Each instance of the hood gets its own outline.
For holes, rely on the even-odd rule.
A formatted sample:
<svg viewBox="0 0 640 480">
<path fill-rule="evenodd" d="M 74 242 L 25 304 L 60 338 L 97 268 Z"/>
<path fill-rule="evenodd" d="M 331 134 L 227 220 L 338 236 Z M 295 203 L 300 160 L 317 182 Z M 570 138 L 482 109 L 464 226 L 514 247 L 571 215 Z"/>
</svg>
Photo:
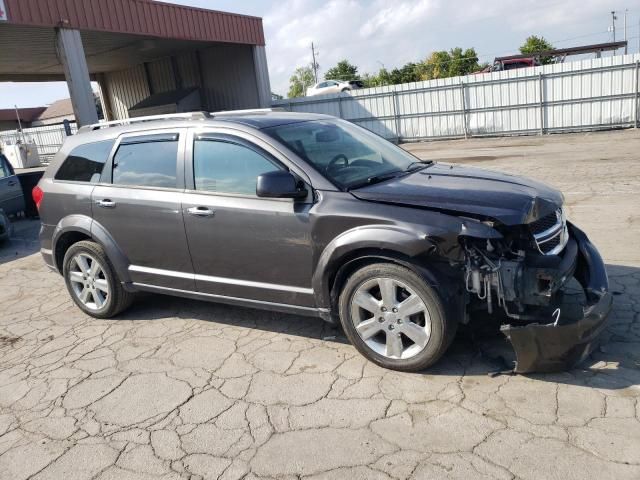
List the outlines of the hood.
<svg viewBox="0 0 640 480">
<path fill-rule="evenodd" d="M 517 176 L 470 167 L 436 163 L 420 171 L 381 183 L 357 189 L 351 192 L 355 197 L 364 200 L 433 209 L 448 213 L 486 217 L 497 220 L 507 225 L 525 224 L 555 211 L 563 204 L 563 198 L 560 192 L 540 182 Z"/>
</svg>

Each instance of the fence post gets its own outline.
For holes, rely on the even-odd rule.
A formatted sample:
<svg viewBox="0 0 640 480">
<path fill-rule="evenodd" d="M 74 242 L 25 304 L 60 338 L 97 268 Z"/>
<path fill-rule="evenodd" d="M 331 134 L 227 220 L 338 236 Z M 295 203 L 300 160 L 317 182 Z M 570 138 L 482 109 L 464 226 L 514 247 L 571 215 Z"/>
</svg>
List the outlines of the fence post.
<svg viewBox="0 0 640 480">
<path fill-rule="evenodd" d="M 63 125 L 64 131 L 66 136 L 70 136 L 72 135 L 70 122 L 69 121 L 68 119 L 64 119 L 63 121 Z"/>
<path fill-rule="evenodd" d="M 339 114 L 339 118 L 343 119 L 344 118 L 343 114 L 342 101 L 342 93 L 340 93 L 338 97 L 338 104 Z"/>
<path fill-rule="evenodd" d="M 399 114 L 398 110 L 399 110 L 398 104 L 397 93 L 394 86 L 394 90 L 392 91 L 393 111 L 393 115 L 395 124 L 396 136 L 397 141 L 399 144 L 401 140 L 400 129 L 400 121 Z"/>
<path fill-rule="evenodd" d="M 465 92 L 465 83 L 461 81 L 460 84 L 461 90 L 461 101 L 463 116 L 463 122 L 464 138 L 467 139 L 469 135 L 468 132 L 467 109 L 466 105 Z"/>
<path fill-rule="evenodd" d="M 640 98 L 640 81 L 639 77 L 640 69 L 640 61 L 637 60 L 635 63 L 635 95 L 634 100 L 635 107 L 634 109 L 635 111 L 634 128 L 639 128 L 640 118 L 640 104 L 639 106 Z"/>
<path fill-rule="evenodd" d="M 539 91 L 540 103 L 539 101 L 540 109 L 540 135 L 543 135 L 545 130 L 545 115 L 544 92 L 544 80 L 543 73 L 539 73 Z"/>
</svg>

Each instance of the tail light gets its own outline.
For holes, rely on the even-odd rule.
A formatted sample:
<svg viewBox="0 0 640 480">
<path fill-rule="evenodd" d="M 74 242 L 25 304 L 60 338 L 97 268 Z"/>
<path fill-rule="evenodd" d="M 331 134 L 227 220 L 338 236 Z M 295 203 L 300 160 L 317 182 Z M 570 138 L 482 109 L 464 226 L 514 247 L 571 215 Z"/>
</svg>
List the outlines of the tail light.
<svg viewBox="0 0 640 480">
<path fill-rule="evenodd" d="M 33 189 L 32 192 L 32 197 L 36 206 L 36 207 L 39 211 L 42 200 L 44 196 L 44 192 L 43 191 L 40 187 L 36 185 Z"/>
</svg>

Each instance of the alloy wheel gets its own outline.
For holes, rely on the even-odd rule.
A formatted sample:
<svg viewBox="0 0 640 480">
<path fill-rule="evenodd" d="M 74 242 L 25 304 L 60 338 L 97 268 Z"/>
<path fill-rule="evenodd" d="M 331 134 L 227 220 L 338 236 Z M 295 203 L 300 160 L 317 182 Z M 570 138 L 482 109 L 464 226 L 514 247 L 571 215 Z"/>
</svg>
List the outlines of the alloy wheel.
<svg viewBox="0 0 640 480">
<path fill-rule="evenodd" d="M 109 297 L 109 284 L 104 272 L 104 268 L 96 258 L 86 253 L 79 253 L 71 259 L 69 266 L 69 279 L 74 293 L 78 299 L 84 306 L 90 310 L 100 310 L 105 304 Z"/>
<path fill-rule="evenodd" d="M 359 336 L 372 351 L 391 359 L 408 359 L 418 354 L 426 348 L 431 334 L 431 320 L 426 304 L 415 291 L 406 284 L 393 278 L 381 277 L 369 280 L 360 285 L 353 294 L 350 305 L 351 319 Z"/>
</svg>

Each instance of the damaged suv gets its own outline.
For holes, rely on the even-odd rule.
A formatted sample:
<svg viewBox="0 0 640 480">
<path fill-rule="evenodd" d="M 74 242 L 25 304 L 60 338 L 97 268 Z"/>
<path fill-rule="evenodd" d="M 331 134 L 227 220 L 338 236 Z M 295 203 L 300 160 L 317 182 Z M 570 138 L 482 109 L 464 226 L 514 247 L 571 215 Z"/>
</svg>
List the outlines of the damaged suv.
<svg viewBox="0 0 640 480">
<path fill-rule="evenodd" d="M 589 354 L 605 325 L 612 301 L 602 258 L 582 231 L 566 220 L 562 194 L 543 184 L 515 176 L 422 160 L 364 129 L 330 116 L 264 111 L 200 113 L 114 122 L 86 127 L 65 142 L 33 194 L 42 219 L 41 250 L 46 264 L 63 275 L 71 297 L 83 312 L 98 318 L 113 317 L 130 305 L 136 292 L 146 291 L 320 317 L 329 322 L 340 322 L 351 343 L 369 360 L 388 368 L 412 372 L 429 367 L 445 353 L 459 325 L 496 320 L 516 351 L 516 372 L 549 371 L 569 368 Z"/>
</svg>

